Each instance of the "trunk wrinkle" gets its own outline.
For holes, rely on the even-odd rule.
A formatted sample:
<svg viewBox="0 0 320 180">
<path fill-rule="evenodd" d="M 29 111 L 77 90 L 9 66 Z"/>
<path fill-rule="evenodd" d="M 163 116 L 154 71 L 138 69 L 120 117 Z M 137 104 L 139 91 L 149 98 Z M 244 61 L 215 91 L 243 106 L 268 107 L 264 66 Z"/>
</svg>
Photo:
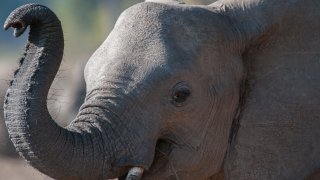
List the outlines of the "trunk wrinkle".
<svg viewBox="0 0 320 180">
<path fill-rule="evenodd" d="M 77 124 L 74 123 L 66 128 L 59 127 L 51 117 L 46 106 L 46 102 L 49 89 L 58 70 L 62 59 L 64 42 L 62 30 L 60 22 L 54 13 L 49 9 L 44 6 L 37 4 L 28 4 L 13 11 L 7 19 L 4 26 L 7 29 L 12 26 L 15 30 L 15 36 L 20 36 L 28 25 L 30 25 L 30 32 L 24 55 L 20 60 L 19 68 L 14 72 L 14 78 L 11 82 L 5 98 L 5 113 L 6 123 L 11 138 L 18 152 L 33 166 L 42 172 L 56 179 L 104 179 L 116 176 L 115 172 L 120 170 L 111 171 L 111 163 L 101 160 L 108 160 L 107 156 L 107 152 L 114 155 L 114 152 L 108 152 L 108 145 L 103 141 L 109 141 L 113 144 L 112 140 L 106 138 L 102 139 L 101 133 L 110 133 L 109 129 L 114 129 L 105 127 L 105 122 L 99 121 L 102 118 L 98 116 L 93 120 Z M 89 118 L 93 117 L 85 115 Z"/>
</svg>

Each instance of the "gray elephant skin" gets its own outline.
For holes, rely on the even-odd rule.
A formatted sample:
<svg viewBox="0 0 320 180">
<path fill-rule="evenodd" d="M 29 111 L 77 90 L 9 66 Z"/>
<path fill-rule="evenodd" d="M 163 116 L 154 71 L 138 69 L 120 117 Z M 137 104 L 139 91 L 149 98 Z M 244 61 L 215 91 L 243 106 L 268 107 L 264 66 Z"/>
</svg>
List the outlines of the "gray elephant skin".
<svg viewBox="0 0 320 180">
<path fill-rule="evenodd" d="M 85 83 L 83 77 L 83 70 L 85 62 L 81 61 L 81 62 L 75 65 L 72 70 L 66 71 L 60 71 L 57 76 L 60 76 L 60 78 L 55 78 L 55 80 L 51 86 L 47 100 L 48 108 L 49 112 L 51 113 L 55 120 L 59 125 L 66 126 L 75 116 L 83 102 L 85 95 Z M 8 132 L 5 126 L 3 110 L 3 103 L 1 103 L 0 106 L 0 157 L 10 157 L 14 158 L 19 157 L 12 143 L 9 138 Z M 5 95 L 8 88 L 11 77 L 15 68 L 14 63 L 0 63 L 0 102 L 4 101 Z M 66 65 L 61 65 L 62 69 L 66 69 Z M 61 76 L 68 76 L 64 74 L 68 74 L 71 76 L 67 77 L 61 78 Z"/>
<path fill-rule="evenodd" d="M 30 26 L 30 32 L 26 50 L 7 92 L 4 106 L 6 126 L 16 150 L 26 159 L 28 163 L 42 172 L 56 179 L 98 179 L 125 178 L 126 173 L 135 171 L 143 179 L 207 179 L 213 177 L 222 169 L 225 179 L 303 179 L 320 168 L 320 19 L 320 1 L 312 0 L 221 0 L 207 6 L 188 5 L 171 0 L 167 1 L 154 0 L 137 4 L 123 12 L 109 36 L 90 58 L 84 70 L 86 85 L 86 98 L 75 119 L 65 128 L 58 126 L 48 112 L 46 105 L 48 91 L 60 64 L 63 52 L 63 35 L 60 22 L 54 13 L 46 7 L 36 4 L 28 4 L 13 11 L 5 22 L 4 29 L 14 28 L 14 35 L 18 37 Z"/>
</svg>

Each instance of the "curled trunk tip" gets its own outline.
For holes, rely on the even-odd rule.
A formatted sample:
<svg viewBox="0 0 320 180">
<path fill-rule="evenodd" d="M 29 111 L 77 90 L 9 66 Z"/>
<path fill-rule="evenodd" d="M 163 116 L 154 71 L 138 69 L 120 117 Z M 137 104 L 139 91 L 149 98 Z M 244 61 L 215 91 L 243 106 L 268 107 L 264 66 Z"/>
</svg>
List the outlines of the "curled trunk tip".
<svg viewBox="0 0 320 180">
<path fill-rule="evenodd" d="M 4 29 L 7 30 L 11 27 L 15 30 L 14 31 L 13 35 L 16 37 L 18 37 L 24 33 L 27 27 L 25 25 L 22 21 L 17 21 L 19 22 L 6 22 L 4 26 Z"/>
<path fill-rule="evenodd" d="M 3 26 L 4 30 L 8 30 L 11 26 L 14 30 L 14 34 L 12 34 L 16 37 L 18 37 L 23 34 L 28 26 L 34 23 L 43 22 L 46 20 L 43 18 L 47 18 L 54 15 L 54 14 L 50 9 L 45 6 L 38 4 L 34 3 L 30 3 L 22 6 L 12 11 L 6 20 Z M 48 16 L 48 12 L 51 12 L 50 16 Z M 38 14 L 33 14 L 34 12 L 38 12 Z"/>
</svg>

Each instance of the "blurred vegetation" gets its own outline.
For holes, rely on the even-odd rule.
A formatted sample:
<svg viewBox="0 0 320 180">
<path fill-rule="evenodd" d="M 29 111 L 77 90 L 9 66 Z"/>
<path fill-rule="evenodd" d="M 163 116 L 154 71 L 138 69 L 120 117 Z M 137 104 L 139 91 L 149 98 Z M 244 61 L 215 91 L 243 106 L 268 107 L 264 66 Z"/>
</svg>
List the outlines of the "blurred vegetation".
<svg viewBox="0 0 320 180">
<path fill-rule="evenodd" d="M 36 0 L 32 1 L 24 0 L 0 0 L 0 25 L 4 22 L 9 13 L 18 6 L 29 3 L 40 3 L 49 6 L 58 16 L 61 19 L 65 36 L 65 58 L 71 59 L 74 58 L 88 58 L 94 51 L 104 40 L 113 27 L 116 20 L 122 11 L 136 3 L 142 2 L 142 0 L 63 0 L 56 0 L 52 1 L 46 0 Z M 16 39 L 11 36 L 12 31 L 5 32 L 0 29 L 0 61 L 8 59 L 7 57 L 14 55 L 15 57 L 19 57 L 23 50 L 23 47 L 26 41 L 27 36 L 26 34 L 21 38 Z M 186 3 L 191 4 L 210 4 L 213 0 L 185 0 Z"/>
</svg>

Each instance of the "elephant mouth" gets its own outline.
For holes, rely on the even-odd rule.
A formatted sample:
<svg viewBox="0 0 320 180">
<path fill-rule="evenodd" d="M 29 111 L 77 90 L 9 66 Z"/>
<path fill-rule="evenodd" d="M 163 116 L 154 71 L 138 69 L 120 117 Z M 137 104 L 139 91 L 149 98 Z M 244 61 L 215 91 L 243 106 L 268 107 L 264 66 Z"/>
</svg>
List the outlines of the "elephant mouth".
<svg viewBox="0 0 320 180">
<path fill-rule="evenodd" d="M 151 166 L 150 165 L 149 169 L 144 171 L 144 169 L 139 167 L 134 167 L 129 169 L 127 173 L 119 177 L 118 180 L 130 180 L 149 179 L 153 179 L 152 177 L 156 176 L 160 173 L 164 171 L 163 170 L 167 168 L 170 163 L 169 158 L 169 156 L 172 151 L 173 147 L 175 143 L 169 140 L 163 139 L 159 139 L 156 145 L 154 159 Z"/>
</svg>

